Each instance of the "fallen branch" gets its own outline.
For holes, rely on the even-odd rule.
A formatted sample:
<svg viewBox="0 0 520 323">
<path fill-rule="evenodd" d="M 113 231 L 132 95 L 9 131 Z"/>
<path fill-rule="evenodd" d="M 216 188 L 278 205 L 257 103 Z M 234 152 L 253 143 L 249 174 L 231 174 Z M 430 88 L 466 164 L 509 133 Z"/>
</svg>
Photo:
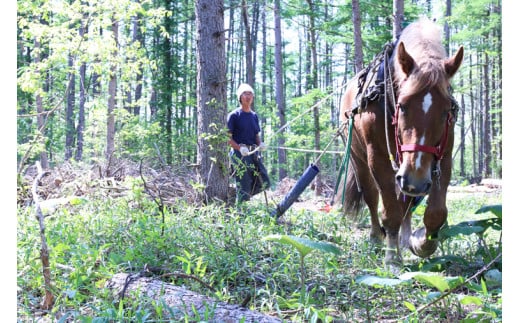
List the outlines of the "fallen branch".
<svg viewBox="0 0 520 323">
<path fill-rule="evenodd" d="M 171 310 L 165 310 L 163 314 L 171 320 L 184 320 L 187 316 L 194 319 L 200 318 L 212 322 L 244 322 L 275 323 L 282 322 L 281 319 L 274 317 L 236 305 L 220 302 L 207 296 L 201 295 L 181 287 L 176 286 L 150 277 L 141 277 L 138 273 L 136 276 L 123 273 L 119 273 L 114 275 L 111 279 L 107 281 L 106 287 L 111 290 L 114 297 L 120 299 L 124 297 L 139 299 L 147 297 L 159 302 L 164 302 Z M 176 317 L 169 317 L 174 314 Z"/>
<path fill-rule="evenodd" d="M 50 310 L 54 303 L 54 295 L 52 294 L 51 287 L 52 284 L 51 279 L 50 267 L 49 258 L 49 252 L 46 240 L 45 231 L 44 216 L 41 209 L 40 201 L 39 196 L 37 192 L 37 187 L 41 179 L 49 172 L 47 171 L 43 171 L 38 160 L 36 166 L 38 170 L 38 174 L 35 179 L 32 186 L 32 190 L 33 200 L 35 204 L 36 210 L 36 216 L 39 222 L 41 245 L 40 255 L 42 264 L 42 271 L 43 271 L 45 294 L 44 299 L 40 307 L 45 310 Z"/>
</svg>

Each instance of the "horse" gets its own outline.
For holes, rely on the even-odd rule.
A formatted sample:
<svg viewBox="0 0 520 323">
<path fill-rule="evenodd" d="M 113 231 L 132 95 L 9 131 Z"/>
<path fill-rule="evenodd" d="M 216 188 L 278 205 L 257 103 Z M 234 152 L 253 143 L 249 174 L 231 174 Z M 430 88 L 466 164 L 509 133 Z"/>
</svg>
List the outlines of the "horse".
<svg viewBox="0 0 520 323">
<path fill-rule="evenodd" d="M 343 212 L 347 215 L 359 220 L 364 204 L 368 207 L 371 219 L 370 242 L 383 244 L 386 238 L 385 264 L 393 266 L 402 264 L 401 249 L 409 248 L 414 255 L 425 258 L 433 254 L 438 246 L 438 232 L 447 222 L 446 196 L 452 169 L 452 152 L 454 140 L 454 127 L 457 115 L 458 106 L 451 93 L 450 81 L 464 61 L 462 45 L 453 56 L 447 57 L 442 41 L 442 31 L 436 24 L 426 19 L 420 19 L 406 26 L 396 42 L 384 50 L 382 57 L 357 74 L 348 85 L 341 99 L 340 116 L 343 123 L 352 123 L 351 127 L 344 129 L 344 136 L 351 136 L 350 155 L 345 177 L 339 180 L 333 202 L 341 199 Z M 427 196 L 427 204 L 423 218 L 423 226 L 412 233 L 411 218 L 414 207 Z M 379 197 L 382 199 L 381 224 L 378 215 Z"/>
</svg>

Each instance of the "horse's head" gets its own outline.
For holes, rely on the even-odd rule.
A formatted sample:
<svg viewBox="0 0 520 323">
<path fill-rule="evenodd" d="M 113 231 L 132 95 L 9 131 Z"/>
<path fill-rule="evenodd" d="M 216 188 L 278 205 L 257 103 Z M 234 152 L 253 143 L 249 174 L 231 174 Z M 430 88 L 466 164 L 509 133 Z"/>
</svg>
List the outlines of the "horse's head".
<svg viewBox="0 0 520 323">
<path fill-rule="evenodd" d="M 418 59 L 414 59 L 407 51 L 404 44 L 400 42 L 397 49 L 394 68 L 399 75 L 396 79 L 398 91 L 394 117 L 396 146 L 400 161 L 400 166 L 396 176 L 396 181 L 400 189 L 404 194 L 412 196 L 427 195 L 432 185 L 432 174 L 440 165 L 439 161 L 444 157 L 451 158 L 451 152 L 453 140 L 452 124 L 454 120 L 453 102 L 449 93 L 449 81 L 461 65 L 463 57 L 463 50 L 461 46 L 456 54 L 449 58 L 440 58 L 424 52 Z"/>
</svg>

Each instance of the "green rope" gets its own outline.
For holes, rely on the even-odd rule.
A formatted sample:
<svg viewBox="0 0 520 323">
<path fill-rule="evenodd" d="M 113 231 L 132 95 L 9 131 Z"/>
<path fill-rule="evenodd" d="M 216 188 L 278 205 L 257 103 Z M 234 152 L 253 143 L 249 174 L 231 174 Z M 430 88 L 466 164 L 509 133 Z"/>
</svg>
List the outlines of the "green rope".
<svg viewBox="0 0 520 323">
<path fill-rule="evenodd" d="M 347 175 L 350 157 L 351 146 L 352 138 L 352 131 L 354 122 L 351 118 L 347 121 L 349 122 L 349 126 L 347 138 L 347 142 L 343 159 L 340 167 L 339 172 L 338 178 L 335 186 L 334 195 L 335 196 L 337 192 L 340 183 L 343 176 L 345 177 L 342 195 L 342 203 L 346 202 L 345 201 L 345 195 L 347 179 Z"/>
</svg>

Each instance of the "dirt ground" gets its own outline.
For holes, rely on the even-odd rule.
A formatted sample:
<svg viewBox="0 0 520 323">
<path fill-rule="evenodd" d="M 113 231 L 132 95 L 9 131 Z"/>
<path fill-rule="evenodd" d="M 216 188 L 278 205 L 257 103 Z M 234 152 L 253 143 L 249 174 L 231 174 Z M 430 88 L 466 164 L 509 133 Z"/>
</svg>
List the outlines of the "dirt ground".
<svg viewBox="0 0 520 323">
<path fill-rule="evenodd" d="M 478 196 L 495 195 L 500 195 L 502 191 L 502 180 L 498 179 L 484 179 L 478 184 L 474 184 L 462 186 L 460 185 L 449 186 L 447 199 L 459 199 L 469 194 L 473 194 Z M 299 209 L 304 209 L 324 212 L 328 212 L 334 207 L 330 205 L 334 189 L 328 186 L 327 186 L 324 192 L 323 196 L 316 197 L 311 188 L 307 188 L 293 204 L 290 208 Z M 286 195 L 297 182 L 293 179 L 286 178 L 280 182 L 276 190 L 267 193 L 268 199 L 270 201 L 281 202 Z M 254 197 L 257 198 L 265 199 L 262 193 Z"/>
</svg>

